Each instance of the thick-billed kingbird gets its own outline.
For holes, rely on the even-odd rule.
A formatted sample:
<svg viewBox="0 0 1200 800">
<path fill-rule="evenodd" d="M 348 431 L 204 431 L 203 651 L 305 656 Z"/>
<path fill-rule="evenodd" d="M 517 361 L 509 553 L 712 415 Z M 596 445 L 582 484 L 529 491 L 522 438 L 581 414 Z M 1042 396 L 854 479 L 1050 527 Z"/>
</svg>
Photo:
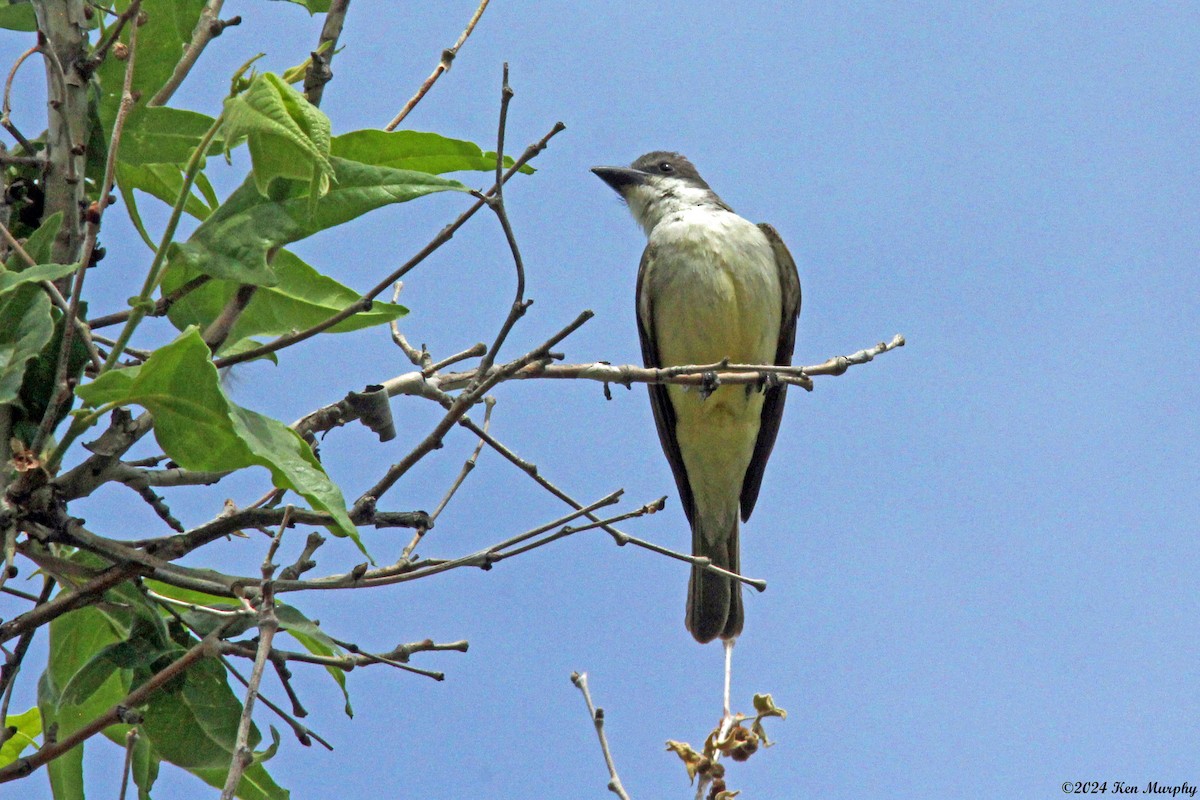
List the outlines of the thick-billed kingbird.
<svg viewBox="0 0 1200 800">
<path fill-rule="evenodd" d="M 639 335 L 645 366 L 654 368 L 719 362 L 790 365 L 802 295 L 796 265 L 777 232 L 767 224 L 756 225 L 740 217 L 716 195 L 685 156 L 669 152 L 652 152 L 637 159 L 630 167 L 596 167 L 592 171 L 620 194 L 649 238 L 637 276 L 636 305 Z M 768 381 L 764 390 L 744 385 L 721 386 L 707 396 L 701 387 L 651 384 L 648 390 L 661 445 L 670 464 L 691 529 L 693 555 L 708 557 L 714 565 L 739 573 L 739 517 L 745 522 L 752 513 L 783 413 L 786 385 Z M 742 631 L 744 619 L 740 583 L 708 570 L 693 567 L 689 583 L 686 627 L 699 642 L 734 638 Z"/>
</svg>

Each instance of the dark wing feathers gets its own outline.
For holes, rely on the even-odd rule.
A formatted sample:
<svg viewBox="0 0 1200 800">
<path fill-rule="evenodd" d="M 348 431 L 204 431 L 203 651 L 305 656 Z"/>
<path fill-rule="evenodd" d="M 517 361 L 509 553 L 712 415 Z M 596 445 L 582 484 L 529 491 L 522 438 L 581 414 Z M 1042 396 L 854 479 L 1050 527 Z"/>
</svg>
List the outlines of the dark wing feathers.
<svg viewBox="0 0 1200 800">
<path fill-rule="evenodd" d="M 780 384 L 766 389 L 761 417 L 759 433 L 751 460 L 744 479 L 740 495 L 741 518 L 744 522 L 749 519 L 757 499 L 766 465 L 780 427 L 786 395 L 786 384 Z M 782 293 L 781 329 L 774 364 L 790 366 L 794 349 L 797 321 L 801 305 L 801 287 L 795 262 L 775 229 L 767 223 L 760 223 L 759 227 L 768 238 L 774 252 Z"/>
<path fill-rule="evenodd" d="M 690 525 L 693 521 L 695 511 L 694 500 L 681 453 L 675 433 L 676 416 L 668 395 L 667 386 L 662 384 L 647 384 L 654 418 L 661 443 L 671 467 L 685 513 Z M 638 330 L 644 365 L 649 368 L 658 368 L 662 366 L 657 350 L 656 336 L 653 326 L 653 309 L 648 295 L 643 295 L 643 284 L 649 264 L 653 257 L 653 247 L 648 245 L 640 262 L 636 291 L 636 302 Z"/>
</svg>

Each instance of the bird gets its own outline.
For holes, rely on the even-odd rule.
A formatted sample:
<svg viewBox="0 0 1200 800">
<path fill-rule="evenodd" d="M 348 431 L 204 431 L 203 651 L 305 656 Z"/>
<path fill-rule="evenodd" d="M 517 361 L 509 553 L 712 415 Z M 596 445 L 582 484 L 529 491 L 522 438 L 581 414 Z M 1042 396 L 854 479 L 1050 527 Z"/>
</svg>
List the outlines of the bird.
<svg viewBox="0 0 1200 800">
<path fill-rule="evenodd" d="M 678 152 L 656 151 L 641 156 L 628 167 L 595 167 L 591 171 L 618 193 L 647 237 L 636 281 L 636 318 L 644 365 L 655 368 L 719 363 L 791 365 L 801 301 L 800 282 L 796 264 L 775 228 L 767 224 L 754 224 L 738 215 L 710 187 L 689 160 Z M 752 385 L 698 386 L 648 384 L 650 401 L 662 449 L 670 465 L 692 534 L 692 553 L 732 573 L 740 574 L 739 523 L 748 520 L 758 497 L 766 465 L 779 431 L 787 385 L 767 379 L 760 388 Z M 744 612 L 740 581 L 693 564 L 689 582 L 685 627 L 702 644 L 719 637 L 729 646 L 744 628 Z"/>
</svg>

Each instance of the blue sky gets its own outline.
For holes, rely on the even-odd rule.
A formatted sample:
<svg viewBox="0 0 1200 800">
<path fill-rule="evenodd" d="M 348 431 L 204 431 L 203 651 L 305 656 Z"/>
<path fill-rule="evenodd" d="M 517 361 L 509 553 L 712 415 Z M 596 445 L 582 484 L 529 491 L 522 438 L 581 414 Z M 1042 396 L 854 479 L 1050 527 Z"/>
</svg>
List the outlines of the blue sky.
<svg viewBox="0 0 1200 800">
<path fill-rule="evenodd" d="M 808 365 L 904 333 L 909 346 L 838 378 L 817 378 L 815 393 L 793 392 L 755 514 L 742 531 L 744 572 L 769 581 L 768 592 L 747 598 L 747 625 L 735 655 L 734 704 L 747 710 L 752 692 L 770 691 L 791 716 L 769 727 L 780 743 L 730 772 L 745 797 L 1056 797 L 1063 781 L 1197 782 L 1200 456 L 1194 339 L 1200 319 L 1199 9 L 1180 3 L 507 3 L 495 0 L 453 66 L 405 124 L 490 145 L 494 140 L 502 61 L 511 63 L 510 151 L 518 152 L 561 119 L 569 127 L 506 194 L 536 303 L 508 341 L 511 356 L 541 341 L 587 307 L 597 316 L 563 345 L 569 362 L 639 360 L 632 291 L 644 238 L 613 193 L 587 170 L 661 148 L 683 151 L 739 214 L 775 225 L 795 256 L 805 291 L 795 359 Z M 661 749 L 666 738 L 700 742 L 720 714 L 721 648 L 697 646 L 683 628 L 686 567 L 591 532 L 497 566 L 374 591 L 290 598 L 338 636 L 377 651 L 422 638 L 471 640 L 470 653 L 417 656 L 417 665 L 446 671 L 444 684 L 374 667 L 350 675 L 355 720 L 340 715 L 341 697 L 323 672 L 295 669 L 312 726 L 337 746 L 332 755 L 286 740 L 271 770 L 300 799 L 363 789 L 435 797 L 607 797 L 605 769 L 571 671 L 588 670 L 624 783 L 634 797 L 690 797 L 681 763 Z M 624 487 L 628 507 L 670 494 L 667 510 L 625 529 L 678 549 L 690 540 L 641 387 L 605 401 L 596 383 L 526 383 L 499 388 L 493 432 L 583 502 Z M 337 132 L 385 125 L 459 34 L 476 3 L 463 0 L 421 6 L 354 0 L 323 104 Z M 482 214 L 406 280 L 404 331 L 441 357 L 492 336 L 506 312 L 514 277 L 498 224 Z M 279 367 L 253 364 L 236 371 L 231 389 L 240 403 L 286 420 L 409 367 L 381 331 L 321 339 L 285 355 Z M 420 551 L 433 557 L 463 554 L 560 515 L 566 508 L 488 451 Z M 436 196 L 376 213 L 296 249 L 313 263 L 362 290 L 399 264 L 464 208 L 465 197 Z M 225 12 L 247 20 L 216 41 L 177 102 L 212 114 L 236 64 L 265 49 L 264 69 L 290 67 L 313 47 L 320 22 L 293 5 L 228 1 Z M 322 455 L 352 498 L 423 435 L 438 409 L 397 399 L 398 440 L 381 446 L 359 428 L 331 432 Z M 458 431 L 388 496 L 388 508 L 433 508 L 475 443 Z M 118 306 L 149 260 L 115 223 L 93 304 Z M 263 492 L 259 475 L 175 506 L 185 523 L 201 523 L 226 496 L 247 504 Z M 118 508 L 135 538 L 157 530 L 151 515 L 114 491 L 84 509 L 94 528 Z M 113 796 L 119 755 L 102 743 L 87 764 L 98 796 Z M 261 542 L 235 540 L 219 556 L 252 572 L 262 557 Z M 207 792 L 189 777 L 165 769 L 156 798 Z M 333 542 L 320 552 L 323 573 L 354 563 L 352 549 Z M 368 531 L 369 546 L 384 561 L 405 543 L 394 533 Z M 240 161 L 217 184 L 227 192 L 245 173 Z M 2 48 L 13 56 L 26 46 L 8 34 Z"/>
</svg>

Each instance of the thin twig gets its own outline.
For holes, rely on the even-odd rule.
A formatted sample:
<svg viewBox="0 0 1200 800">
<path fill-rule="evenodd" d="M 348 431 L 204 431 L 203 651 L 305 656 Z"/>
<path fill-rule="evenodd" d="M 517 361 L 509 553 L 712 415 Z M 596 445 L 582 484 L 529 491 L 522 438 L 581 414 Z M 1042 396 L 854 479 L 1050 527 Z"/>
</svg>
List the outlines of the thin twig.
<svg viewBox="0 0 1200 800">
<path fill-rule="evenodd" d="M 480 439 L 471 455 L 464 463 L 457 477 L 435 509 L 430 515 L 431 522 L 435 522 L 464 481 L 474 468 L 484 446 L 484 441 Z M 485 431 L 489 430 L 491 417 L 495 406 L 495 398 L 488 397 L 484 399 L 485 405 L 485 411 L 483 425 Z"/>
<path fill-rule="evenodd" d="M 224 0 L 208 0 L 200 14 L 189 43 L 167 82 L 148 102 L 148 106 L 162 106 L 168 101 L 190 72 L 201 54 L 212 39 L 220 35 L 227 26 L 240 24 L 242 18 L 234 17 L 227 21 L 220 21 L 219 16 Z"/>
<path fill-rule="evenodd" d="M 456 55 L 471 34 L 482 15 L 490 0 L 481 0 L 480 4 L 469 21 L 466 27 L 454 45 L 443 51 L 436 66 L 428 78 L 424 81 L 415 94 L 405 105 L 397 115 L 384 129 L 388 131 L 394 130 L 423 98 L 442 74 L 449 70 Z"/>
<path fill-rule="evenodd" d="M 253 762 L 253 754 L 248 744 L 253 710 L 264 668 L 270 655 L 272 642 L 279 625 L 274 609 L 274 601 L 271 582 L 267 573 L 262 584 L 258 622 L 259 638 L 255 660 L 248 684 L 230 766 L 220 800 L 232 800 L 246 768 Z"/>
<path fill-rule="evenodd" d="M 397 320 L 392 320 L 389 325 L 393 341 L 405 354 L 413 365 L 419 367 L 423 370 L 428 369 L 432 364 L 432 358 L 424 347 L 419 351 L 409 343 L 399 328 Z M 397 303 L 404 285 L 402 281 L 397 281 L 394 285 L 392 300 L 393 304 Z"/>
<path fill-rule="evenodd" d="M 212 277 L 205 275 L 201 275 L 192 279 L 158 299 L 153 310 L 147 312 L 146 316 L 159 317 L 165 315 L 174 304 L 188 294 L 210 281 Z M 124 322 L 128 320 L 132 313 L 132 308 L 88 320 L 89 327 L 94 330 Z"/>
<path fill-rule="evenodd" d="M 604 710 L 594 706 L 587 683 L 587 674 L 576 672 L 571 675 L 571 681 L 582 693 L 599 740 L 603 755 L 610 777 L 608 785 L 609 790 L 623 800 L 631 800 L 623 786 L 617 773 L 604 730 Z"/>
<path fill-rule="evenodd" d="M 516 277 L 515 296 L 508 313 L 492 345 L 482 359 L 478 368 L 480 375 L 485 375 L 495 361 L 500 349 L 517 321 L 523 316 L 532 301 L 526 301 L 524 297 L 525 285 L 525 270 L 517 242 L 506 211 L 501 177 L 503 161 L 508 107 L 514 93 L 509 84 L 509 68 L 507 62 L 503 66 L 503 77 L 497 138 L 496 191 L 488 200 L 488 205 L 496 215 L 503 229 L 515 265 Z"/>
<path fill-rule="evenodd" d="M 6 79 L 5 84 L 2 104 L 0 104 L 0 126 L 4 127 L 30 156 L 36 154 L 36 149 L 16 127 L 11 122 L 11 109 L 10 100 L 12 87 L 16 73 L 23 62 L 35 53 L 40 52 L 41 44 L 34 44 L 20 55 L 11 68 Z"/>
<path fill-rule="evenodd" d="M 121 787 L 119 794 L 119 800 L 124 800 L 126 796 L 132 763 L 133 753 L 138 737 L 138 729 L 134 726 L 126 733 L 126 743 L 124 763 L 122 773 Z"/>
<path fill-rule="evenodd" d="M 141 2 L 137 0 L 136 2 L 132 2 L 126 10 L 118 15 L 115 22 L 106 33 L 104 37 L 97 45 L 89 58 L 90 63 L 98 66 L 106 57 L 108 52 L 118 39 L 128 21 L 139 13 Z"/>
<path fill-rule="evenodd" d="M 292 516 L 293 507 L 289 505 L 286 509 L 261 565 L 261 578 L 258 614 L 258 644 L 254 663 L 248 683 L 229 771 L 221 796 L 221 800 L 232 800 L 246 768 L 253 760 L 253 754 L 249 746 L 249 737 L 252 725 L 253 707 L 257 698 L 265 665 L 272 655 L 272 641 L 280 625 L 276 614 L 272 579 L 276 569 L 273 560 Z"/>
<path fill-rule="evenodd" d="M 66 613 L 90 604 L 104 592 L 145 569 L 142 565 L 126 563 L 107 568 L 92 579 L 75 590 L 61 592 L 52 600 L 40 603 L 32 609 L 0 625 L 0 643 L 39 627 Z"/>
</svg>

